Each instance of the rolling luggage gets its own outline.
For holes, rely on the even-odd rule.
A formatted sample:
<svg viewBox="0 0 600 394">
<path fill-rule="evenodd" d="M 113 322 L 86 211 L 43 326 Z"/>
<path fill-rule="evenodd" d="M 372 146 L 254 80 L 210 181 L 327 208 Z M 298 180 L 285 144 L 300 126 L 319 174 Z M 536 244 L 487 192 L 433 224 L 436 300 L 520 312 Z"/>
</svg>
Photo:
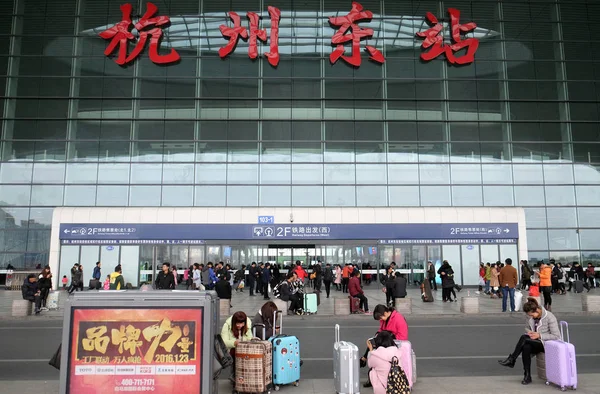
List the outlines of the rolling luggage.
<svg viewBox="0 0 600 394">
<path fill-rule="evenodd" d="M 310 294 L 304 294 L 304 297 L 303 310 L 305 314 L 316 314 L 318 309 L 317 300 L 317 295 L 313 293 L 308 293 Z"/>
<path fill-rule="evenodd" d="M 350 303 L 350 310 L 351 314 L 355 314 L 360 313 L 360 300 L 361 299 L 350 296 L 348 296 Z"/>
<path fill-rule="evenodd" d="M 572 388 L 574 391 L 577 387 L 577 378 L 576 355 L 574 345 L 570 343 L 570 339 L 568 327 L 568 323 L 561 320 L 560 325 L 562 339 L 557 341 L 546 341 L 544 344 L 545 353 L 546 373 L 547 379 L 546 384 L 549 385 L 551 383 L 560 387 L 563 392 L 567 388 Z M 567 340 L 565 343 L 564 332 L 566 328 Z"/>
<path fill-rule="evenodd" d="M 423 302 L 434 302 L 434 299 L 429 281 L 428 280 L 424 280 L 421 285 L 421 297 Z"/>
<path fill-rule="evenodd" d="M 256 339 L 249 341 L 239 342 L 236 349 L 235 366 L 235 386 L 234 393 L 268 393 L 272 384 L 272 374 L 273 370 L 272 355 L 272 342 Z"/>
<path fill-rule="evenodd" d="M 90 279 L 89 284 L 89 290 L 99 290 L 100 288 L 100 281 L 96 279 Z"/>
<path fill-rule="evenodd" d="M 520 310 L 522 306 L 523 295 L 521 291 L 515 290 L 514 301 L 515 299 L 515 312 L 521 311 Z"/>
<path fill-rule="evenodd" d="M 335 340 L 333 354 L 334 386 L 336 394 L 360 394 L 360 383 L 358 347 L 351 342 L 340 341 L 339 329 L 339 325 L 335 324 Z"/>
<path fill-rule="evenodd" d="M 573 283 L 575 293 L 582 293 L 584 289 L 583 281 L 580 279 L 578 275 L 577 274 Z"/>
<path fill-rule="evenodd" d="M 293 384 L 298 387 L 300 378 L 300 347 L 298 338 L 294 336 L 282 335 L 283 311 L 276 311 L 274 315 L 274 334 L 276 334 L 276 328 L 279 327 L 279 334 L 269 339 L 272 344 L 273 350 L 273 382 L 275 390 L 279 390 L 279 386 L 284 385 Z"/>
<path fill-rule="evenodd" d="M 410 341 L 394 340 L 395 344 L 401 351 L 401 356 L 399 361 L 399 365 L 401 366 L 405 373 L 409 382 L 411 389 L 416 381 L 416 356 L 412 348 L 412 345 Z"/>
</svg>

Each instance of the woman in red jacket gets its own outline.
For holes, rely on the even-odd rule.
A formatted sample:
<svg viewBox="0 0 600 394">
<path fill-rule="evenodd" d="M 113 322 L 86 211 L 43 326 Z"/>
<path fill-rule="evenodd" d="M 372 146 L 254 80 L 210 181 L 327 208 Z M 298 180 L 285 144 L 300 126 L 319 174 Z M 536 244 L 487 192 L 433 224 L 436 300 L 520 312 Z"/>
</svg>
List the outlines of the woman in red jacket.
<svg viewBox="0 0 600 394">
<path fill-rule="evenodd" d="M 379 320 L 380 326 L 379 332 L 384 330 L 392 332 L 397 340 L 408 340 L 408 328 L 407 323 L 403 315 L 398 312 L 392 307 L 387 307 L 381 304 L 376 306 L 373 312 L 373 316 L 375 320 Z"/>
</svg>

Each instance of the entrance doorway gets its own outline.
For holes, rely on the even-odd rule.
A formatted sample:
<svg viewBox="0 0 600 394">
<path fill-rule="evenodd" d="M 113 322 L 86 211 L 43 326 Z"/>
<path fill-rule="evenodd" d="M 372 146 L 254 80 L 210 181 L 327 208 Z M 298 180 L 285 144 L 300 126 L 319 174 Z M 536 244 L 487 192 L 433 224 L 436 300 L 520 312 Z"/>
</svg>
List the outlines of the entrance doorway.
<svg viewBox="0 0 600 394">
<path fill-rule="evenodd" d="M 318 245 L 300 245 L 296 244 L 290 245 L 277 244 L 277 245 L 268 245 L 268 257 L 267 261 L 272 264 L 276 263 L 284 270 L 293 267 L 297 261 L 300 261 L 301 265 L 306 268 L 315 264 L 318 260 L 323 261 L 325 247 Z"/>
</svg>

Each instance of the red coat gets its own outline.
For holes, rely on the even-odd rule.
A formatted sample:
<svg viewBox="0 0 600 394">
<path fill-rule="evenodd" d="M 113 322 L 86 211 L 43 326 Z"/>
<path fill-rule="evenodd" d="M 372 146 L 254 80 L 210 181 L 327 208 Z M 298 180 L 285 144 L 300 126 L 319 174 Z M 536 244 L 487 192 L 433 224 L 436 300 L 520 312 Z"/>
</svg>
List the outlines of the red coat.
<svg viewBox="0 0 600 394">
<path fill-rule="evenodd" d="M 349 279 L 348 287 L 348 291 L 351 296 L 354 297 L 359 294 L 363 294 L 363 291 L 360 285 L 360 281 L 359 281 L 358 277 L 353 277 Z"/>
<path fill-rule="evenodd" d="M 296 266 L 295 271 L 297 275 L 299 280 L 303 281 L 308 275 L 306 271 L 300 266 Z"/>
<path fill-rule="evenodd" d="M 392 332 L 395 336 L 397 340 L 408 340 L 408 328 L 407 323 L 403 315 L 394 310 L 387 320 L 388 321 L 380 320 L 380 328 L 378 332 L 385 330 Z"/>
</svg>

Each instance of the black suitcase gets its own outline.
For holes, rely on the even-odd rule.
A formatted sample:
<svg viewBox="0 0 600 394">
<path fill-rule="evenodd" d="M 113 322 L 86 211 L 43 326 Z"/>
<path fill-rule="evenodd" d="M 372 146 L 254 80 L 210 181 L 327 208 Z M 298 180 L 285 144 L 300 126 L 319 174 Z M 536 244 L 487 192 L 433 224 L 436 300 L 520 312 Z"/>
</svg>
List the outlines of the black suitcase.
<svg viewBox="0 0 600 394">
<path fill-rule="evenodd" d="M 99 290 L 100 288 L 100 281 L 96 279 L 90 279 L 89 284 L 89 290 Z"/>
<path fill-rule="evenodd" d="M 575 280 L 574 283 L 574 289 L 575 293 L 582 293 L 584 288 L 583 283 L 583 281 L 579 280 Z"/>
</svg>

